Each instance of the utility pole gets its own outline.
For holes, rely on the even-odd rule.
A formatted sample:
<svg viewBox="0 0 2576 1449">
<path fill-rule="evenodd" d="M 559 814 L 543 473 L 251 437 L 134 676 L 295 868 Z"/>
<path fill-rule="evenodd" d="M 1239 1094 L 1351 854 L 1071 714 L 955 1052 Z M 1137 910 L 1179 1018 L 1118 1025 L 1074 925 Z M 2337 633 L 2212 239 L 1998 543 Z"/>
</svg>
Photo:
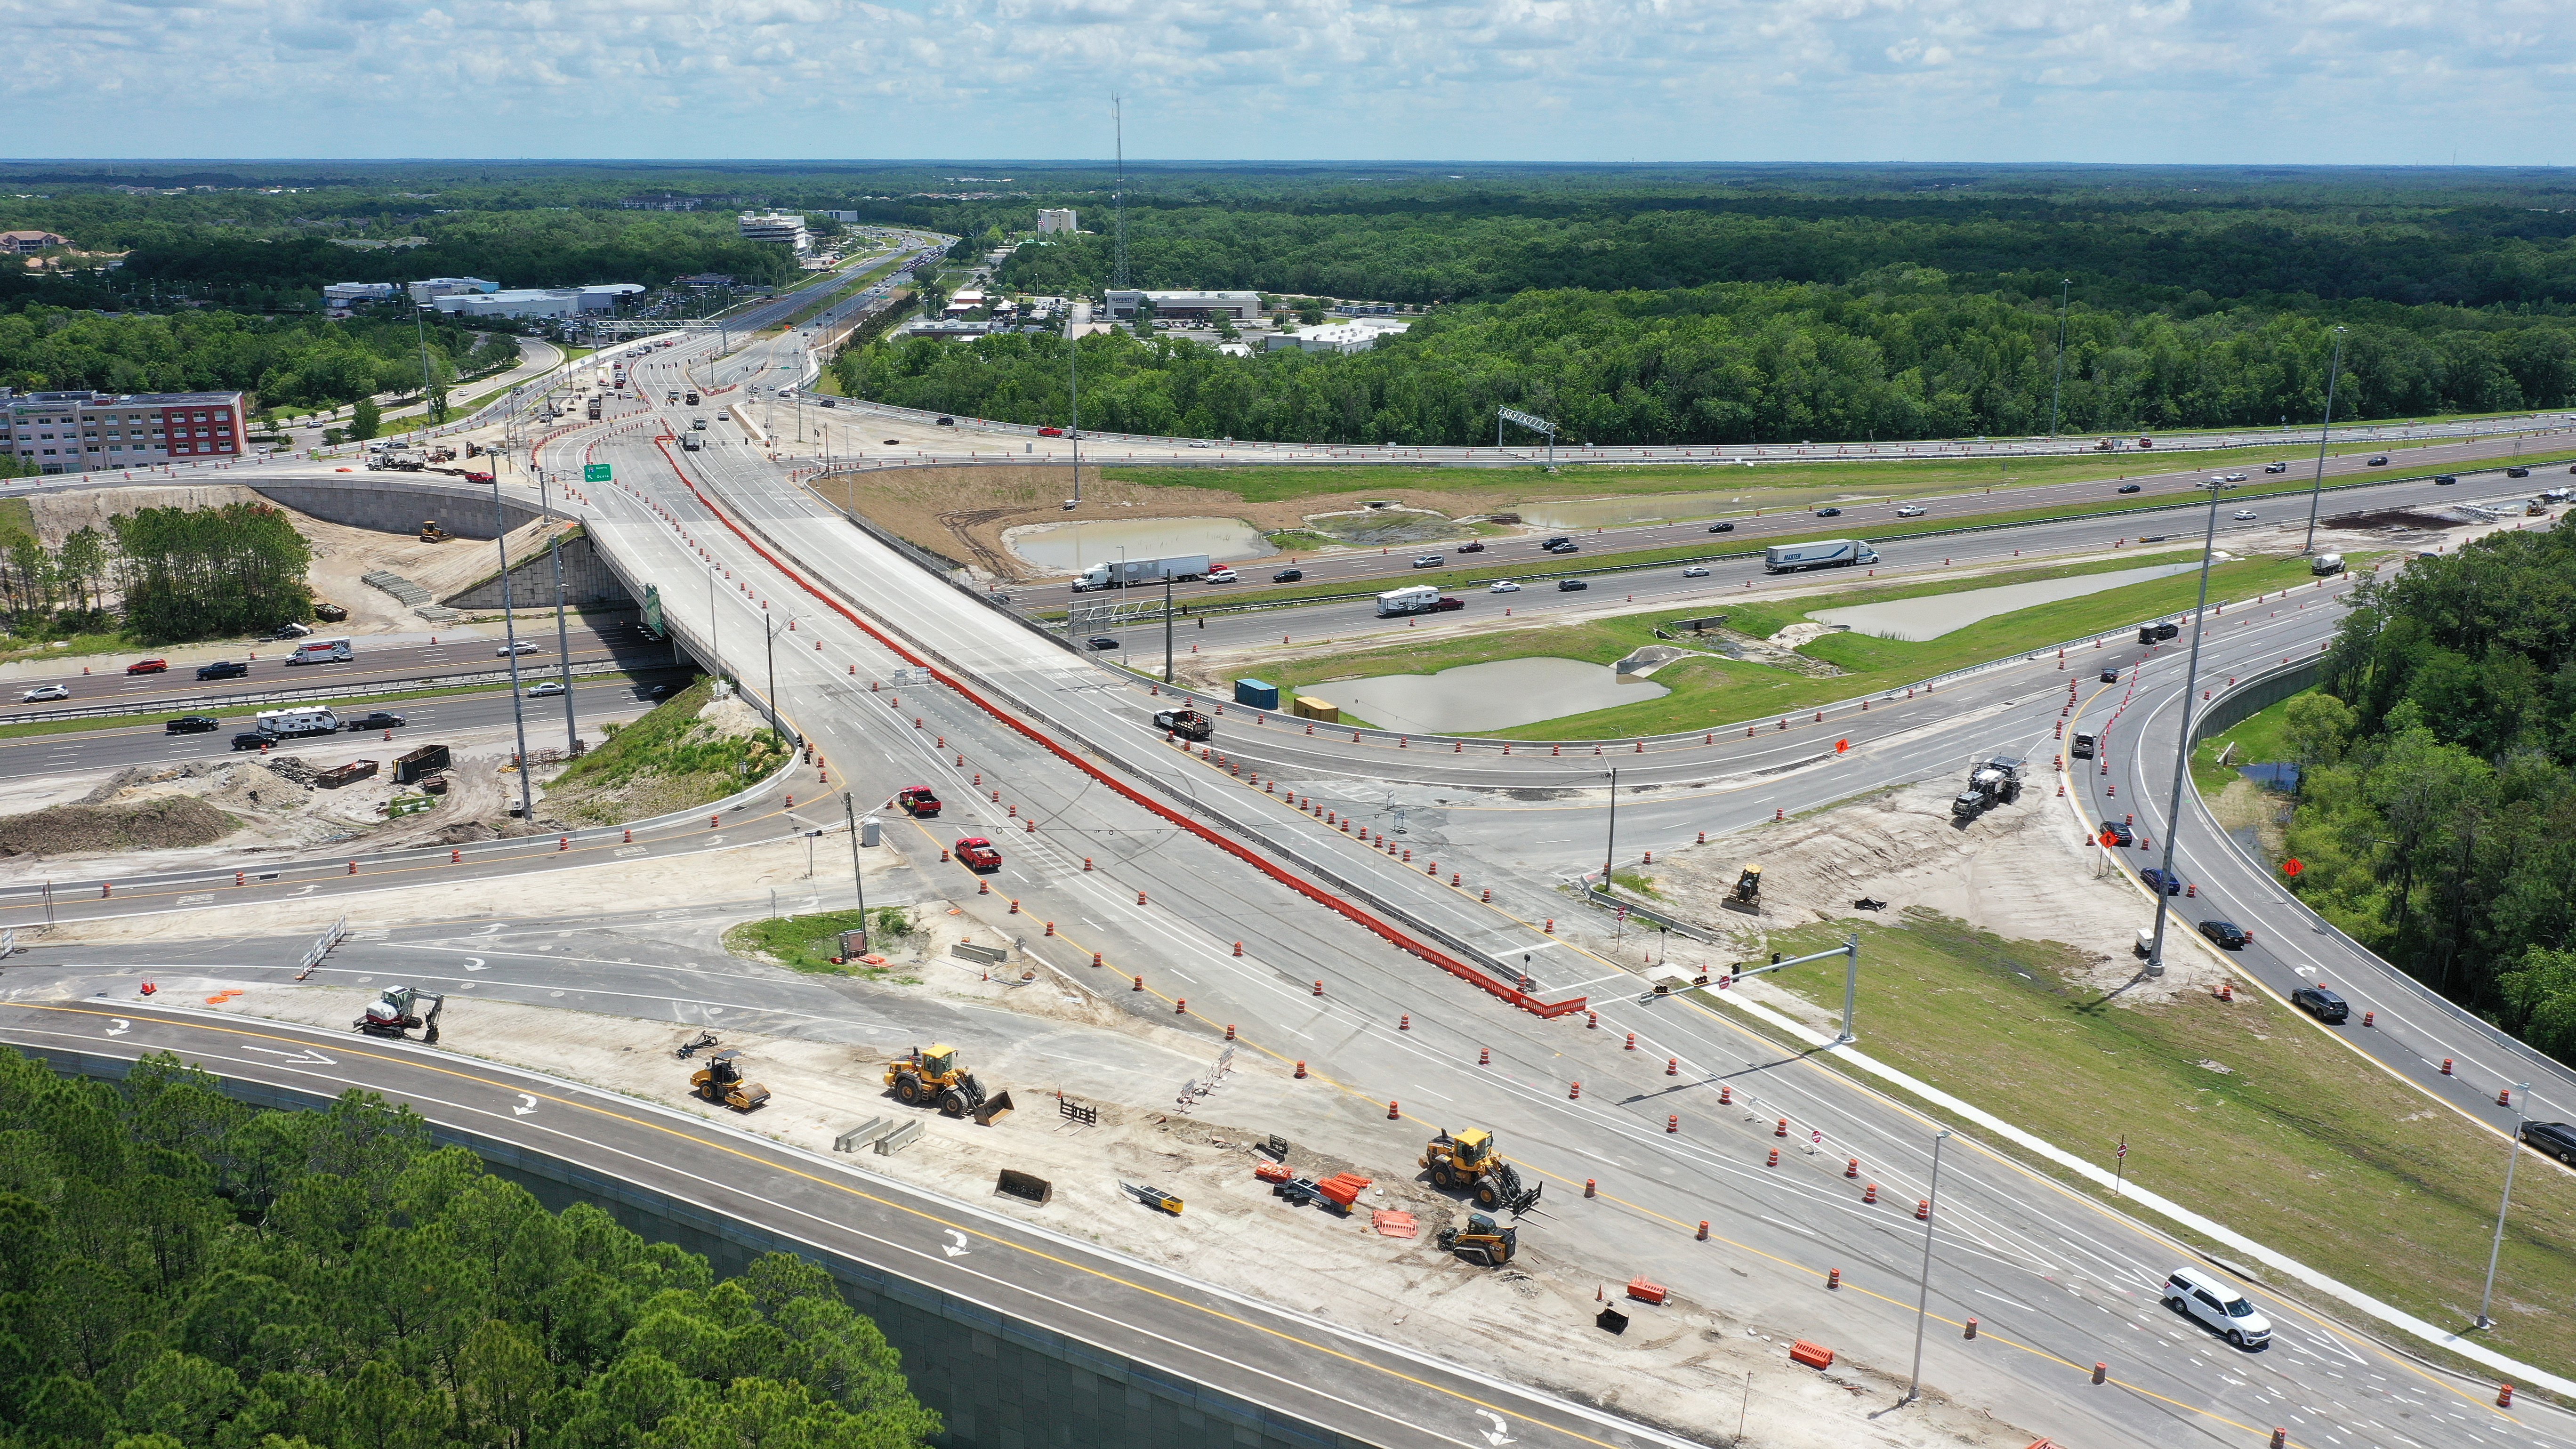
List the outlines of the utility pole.
<svg viewBox="0 0 2576 1449">
<path fill-rule="evenodd" d="M 2055 362 L 2055 379 L 2053 383 L 2051 417 L 2049 435 L 2053 439 L 2058 435 L 2065 345 L 2066 338 L 2068 301 L 2071 296 L 2071 278 L 2061 283 L 2061 312 Z"/>
<path fill-rule="evenodd" d="M 2330 438 L 2332 407 L 2335 385 L 2339 372 L 2340 351 L 2346 328 L 2337 325 L 2326 393 L 2324 417 L 2321 421 L 2319 449 L 2312 492 L 2311 511 L 2303 553 L 2313 553 L 2314 537 L 2321 500 L 2323 470 Z"/>
<path fill-rule="evenodd" d="M 2180 802 L 2188 771 L 2198 658 L 2206 626 L 2208 585 L 2221 483 L 2204 483 L 2210 503 L 2191 647 L 2188 659 L 2173 786 L 2170 799 L 2161 874 L 2162 882 L 2172 881 L 2180 821 Z M 2161 884 L 2156 889 L 2157 910 L 2146 970 L 2147 976 L 2160 979 L 2165 970 L 2161 954 L 2170 914 L 2168 893 Z"/>
<path fill-rule="evenodd" d="M 500 485 L 496 477 L 492 486 L 495 515 L 496 545 L 499 553 L 500 581 L 504 598 L 505 638 L 508 654 L 522 808 L 519 816 L 524 823 L 532 820 L 533 808 L 530 780 L 531 766 L 527 750 L 522 690 L 512 600 L 512 585 L 506 547 L 507 526 L 503 513 Z"/>
<path fill-rule="evenodd" d="M 423 314 L 427 308 L 416 303 L 415 308 L 416 339 L 418 344 L 422 381 L 422 398 L 423 420 L 427 419 L 431 381 L 429 357 L 426 348 Z"/>
<path fill-rule="evenodd" d="M 853 881 L 857 898 L 862 947 L 869 946 L 868 923 L 864 898 L 864 887 L 860 853 L 861 836 L 855 813 L 854 795 L 845 791 L 845 813 L 848 823 L 852 845 Z"/>
</svg>

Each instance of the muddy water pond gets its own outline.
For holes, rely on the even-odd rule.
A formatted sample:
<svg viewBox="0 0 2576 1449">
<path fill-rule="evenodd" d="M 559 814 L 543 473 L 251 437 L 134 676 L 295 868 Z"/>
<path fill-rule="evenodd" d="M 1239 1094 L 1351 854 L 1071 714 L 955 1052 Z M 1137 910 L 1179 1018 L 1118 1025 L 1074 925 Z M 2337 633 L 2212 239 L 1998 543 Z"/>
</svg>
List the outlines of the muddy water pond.
<svg viewBox="0 0 2576 1449">
<path fill-rule="evenodd" d="M 1467 665 L 1428 675 L 1395 675 L 1342 680 L 1305 687 L 1300 693 L 1326 699 L 1380 728 L 1426 734 L 1461 734 L 1496 730 L 1663 697 L 1670 689 L 1643 679 L 1621 680 L 1610 666 L 1557 657 L 1537 657 Z"/>
<path fill-rule="evenodd" d="M 1069 573 L 1121 557 L 1136 559 L 1206 554 L 1213 563 L 1236 562 L 1269 556 L 1277 552 L 1260 531 L 1240 519 L 1211 517 L 1119 520 L 1025 525 L 1005 530 L 1004 542 L 1012 551 L 1038 568 Z"/>
<path fill-rule="evenodd" d="M 2196 560 L 2042 581 L 1910 598 L 1883 603 L 1809 612 L 1809 619 L 1846 626 L 1856 632 L 1895 641 L 1924 642 L 1995 616 L 2035 606 L 2085 596 L 2198 569 Z"/>
</svg>

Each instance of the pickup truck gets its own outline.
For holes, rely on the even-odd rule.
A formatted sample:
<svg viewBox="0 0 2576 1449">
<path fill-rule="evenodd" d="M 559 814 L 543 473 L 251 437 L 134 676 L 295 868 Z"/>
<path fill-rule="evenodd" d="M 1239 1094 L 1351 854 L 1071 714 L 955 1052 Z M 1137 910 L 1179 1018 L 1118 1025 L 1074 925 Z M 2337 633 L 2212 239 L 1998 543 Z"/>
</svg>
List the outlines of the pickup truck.
<svg viewBox="0 0 2576 1449">
<path fill-rule="evenodd" d="M 1195 710 L 1183 709 L 1158 712 L 1153 718 L 1154 725 L 1173 735 L 1194 741 L 1206 741 L 1213 736 L 1213 722 L 1209 717 Z"/>
<path fill-rule="evenodd" d="M 917 819 L 935 818 L 940 814 L 942 806 L 933 789 L 927 786 L 912 786 L 896 791 L 895 803 L 909 815 Z"/>
<path fill-rule="evenodd" d="M 1001 863 L 1001 854 L 986 838 L 971 836 L 957 839 L 953 847 L 955 858 L 971 870 L 978 871 L 997 869 Z"/>
</svg>

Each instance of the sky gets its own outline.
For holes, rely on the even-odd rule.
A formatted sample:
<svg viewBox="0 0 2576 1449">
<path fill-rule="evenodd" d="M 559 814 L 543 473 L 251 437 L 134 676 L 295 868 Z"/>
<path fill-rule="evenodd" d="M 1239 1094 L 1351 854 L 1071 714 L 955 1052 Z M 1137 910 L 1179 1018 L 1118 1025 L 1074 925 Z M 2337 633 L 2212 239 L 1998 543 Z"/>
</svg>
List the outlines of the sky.
<svg viewBox="0 0 2576 1449">
<path fill-rule="evenodd" d="M 1124 93 L 1128 155 L 1146 159 L 1418 159 L 1568 161 L 1916 161 L 2576 165 L 2576 4 L 2566 0 L 1510 0 L 918 0 L 80 0 L 0 0 L 17 45 L 6 155 L 111 157 L 1099 158 L 1111 152 L 1109 93 Z"/>
</svg>

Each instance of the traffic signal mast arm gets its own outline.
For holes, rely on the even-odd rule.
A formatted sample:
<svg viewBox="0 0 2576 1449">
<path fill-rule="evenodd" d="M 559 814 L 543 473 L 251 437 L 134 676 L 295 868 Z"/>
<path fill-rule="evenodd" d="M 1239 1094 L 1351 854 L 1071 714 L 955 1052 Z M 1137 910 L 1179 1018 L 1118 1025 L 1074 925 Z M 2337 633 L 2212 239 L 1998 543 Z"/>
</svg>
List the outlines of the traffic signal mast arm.
<svg viewBox="0 0 2576 1449">
<path fill-rule="evenodd" d="M 1857 932 L 1853 932 L 1841 946 L 1748 969 L 1739 964 L 1722 977 L 1719 984 L 1722 989 L 1740 980 L 1838 956 L 1847 957 L 1846 987 L 1842 1026 L 1837 1044 L 1849 1044 L 1856 1040 L 1853 1030 L 1853 1016 L 1856 999 L 1858 960 Z"/>
</svg>

